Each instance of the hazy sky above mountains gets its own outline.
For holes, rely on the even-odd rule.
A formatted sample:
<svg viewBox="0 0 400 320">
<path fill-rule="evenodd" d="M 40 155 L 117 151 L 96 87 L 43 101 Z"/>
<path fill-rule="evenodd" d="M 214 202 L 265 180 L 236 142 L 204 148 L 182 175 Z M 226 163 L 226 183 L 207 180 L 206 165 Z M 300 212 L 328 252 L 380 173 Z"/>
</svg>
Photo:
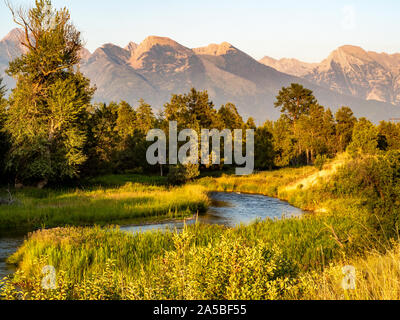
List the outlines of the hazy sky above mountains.
<svg viewBox="0 0 400 320">
<path fill-rule="evenodd" d="M 183 0 L 53 0 L 53 4 L 58 7 L 66 6 L 70 9 L 73 21 L 81 31 L 89 50 L 93 51 L 104 43 L 112 43 L 125 47 L 129 41 L 140 42 L 149 35 L 156 35 L 169 37 L 190 48 L 226 41 L 258 59 L 266 55 L 276 58 L 291 57 L 310 62 L 318 62 L 327 57 L 331 51 L 344 44 L 358 45 L 367 50 L 392 53 L 400 51 L 400 43 L 398 39 L 398 33 L 400 29 L 400 1 L 396 0 L 305 0 L 301 1 L 295 0 L 203 0 L 199 1 Z M 12 21 L 11 16 L 3 1 L 0 1 L 0 38 L 4 37 L 15 25 Z M 17 4 L 32 4 L 33 0 L 13 0 Z"/>
</svg>

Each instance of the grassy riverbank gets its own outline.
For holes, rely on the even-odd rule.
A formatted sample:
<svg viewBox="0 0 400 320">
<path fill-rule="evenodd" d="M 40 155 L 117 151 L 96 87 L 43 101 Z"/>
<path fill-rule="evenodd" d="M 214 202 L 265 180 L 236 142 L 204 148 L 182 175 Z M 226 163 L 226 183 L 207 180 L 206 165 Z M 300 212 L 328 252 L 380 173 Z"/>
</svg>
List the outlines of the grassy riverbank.
<svg viewBox="0 0 400 320">
<path fill-rule="evenodd" d="M 248 176 L 223 175 L 217 178 L 211 177 L 205 177 L 196 182 L 201 185 L 212 191 L 229 192 L 239 192 L 253 194 L 260 194 L 285 200 L 297 207 L 310 211 L 321 211 L 326 212 L 327 208 L 333 205 L 327 202 L 335 198 L 330 190 L 323 190 L 323 185 L 329 182 L 331 177 L 335 175 L 338 168 L 349 160 L 347 154 L 343 154 L 324 166 L 323 170 L 319 170 L 312 166 L 308 166 L 297 168 L 286 168 L 274 171 L 261 172 Z M 340 197 L 342 201 L 344 197 Z M 334 211 L 338 211 L 336 207 Z"/>
<path fill-rule="evenodd" d="M 161 179 L 136 176 L 108 176 L 91 181 L 89 187 L 83 187 L 71 190 L 50 190 L 25 189 L 14 192 L 13 196 L 16 200 L 13 205 L 0 206 L 0 232 L 4 230 L 22 229 L 31 230 L 42 227 L 47 227 L 89 225 L 102 225 L 116 223 L 142 222 L 146 219 L 163 219 L 187 217 L 197 212 L 204 212 L 208 206 L 208 199 L 205 188 L 190 186 L 177 187 L 173 188 L 163 185 Z"/>
<path fill-rule="evenodd" d="M 179 236 L 170 231 L 132 235 L 113 229 L 87 228 L 64 228 L 35 232 L 9 261 L 19 266 L 19 272 L 3 287 L 3 298 L 18 298 L 47 299 L 51 298 L 64 299 L 325 299 L 360 298 L 364 299 L 392 297 L 398 294 L 393 289 L 400 273 L 394 261 L 398 251 L 395 242 L 384 236 L 370 219 L 380 212 L 371 208 L 374 198 L 360 182 L 355 189 L 353 179 L 359 179 L 360 175 L 355 168 L 360 168 L 368 174 L 369 160 L 343 163 L 343 159 L 337 159 L 320 171 L 312 167 L 265 172 L 246 177 L 223 176 L 218 178 L 205 178 L 179 189 L 183 198 L 193 201 L 195 192 L 216 191 L 230 191 L 256 193 L 279 197 L 305 209 L 314 209 L 318 212 L 298 218 L 261 221 L 251 225 L 229 229 L 219 226 L 189 226 Z M 357 266 L 359 291 L 345 293 L 338 278 L 342 279 L 341 268 L 349 263 Z M 49 291 L 41 289 L 42 269 L 46 265 L 52 265 L 57 269 L 58 289 Z M 131 184 L 108 192 L 115 201 L 124 201 L 125 197 L 121 188 L 132 188 Z M 146 186 L 146 190 L 160 198 L 159 192 L 173 192 L 162 186 Z M 375 281 L 368 282 L 363 278 L 366 274 Z M 345 186 L 343 177 L 352 182 Z M 351 184 L 351 194 L 346 191 Z M 353 178 L 348 177 L 349 172 L 353 174 Z"/>
</svg>

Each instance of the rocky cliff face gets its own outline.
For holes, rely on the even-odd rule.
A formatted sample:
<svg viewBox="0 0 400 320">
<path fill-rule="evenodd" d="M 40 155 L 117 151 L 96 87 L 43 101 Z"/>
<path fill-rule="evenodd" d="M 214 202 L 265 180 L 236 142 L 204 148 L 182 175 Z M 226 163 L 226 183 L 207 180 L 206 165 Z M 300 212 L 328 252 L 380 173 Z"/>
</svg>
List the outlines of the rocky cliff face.
<svg viewBox="0 0 400 320">
<path fill-rule="evenodd" d="M 300 83 L 313 90 L 320 103 L 335 110 L 344 105 L 351 106 L 357 116 L 366 116 L 375 121 L 384 120 L 394 116 L 400 117 L 400 108 L 383 102 L 364 100 L 387 93 L 387 87 L 394 87 L 391 81 L 376 83 L 373 91 L 369 90 L 377 76 L 390 78 L 387 72 L 382 71 L 383 66 L 387 69 L 392 68 L 400 60 L 398 56 L 380 55 L 372 58 L 373 54 L 368 53 L 360 58 L 358 51 L 352 54 L 347 53 L 344 59 L 342 53 L 335 54 L 321 64 L 311 65 L 294 60 L 279 61 L 271 59 L 265 59 L 260 63 L 242 51 L 228 43 L 214 44 L 200 48 L 190 49 L 169 38 L 152 36 L 138 44 L 131 42 L 124 48 L 111 44 L 106 44 L 91 53 L 87 49 L 82 50 L 80 70 L 86 75 L 97 88 L 95 101 L 104 102 L 124 100 L 135 106 L 141 97 L 157 109 L 161 109 L 164 103 L 168 101 L 172 93 L 187 93 L 192 86 L 199 90 L 207 90 L 216 107 L 228 102 L 235 103 L 244 118 L 253 116 L 259 124 L 268 119 L 275 119 L 281 114 L 273 105 L 276 96 L 281 88 L 293 82 Z M 4 72 L 10 60 L 24 52 L 17 39 L 19 31 L 15 30 L 0 42 L 0 76 L 4 76 Z M 355 66 L 360 65 L 361 61 L 368 66 L 369 73 Z M 15 82 L 6 77 L 6 85 L 11 89 Z M 356 92 L 364 92 L 359 97 Z"/>
<path fill-rule="evenodd" d="M 278 60 L 267 56 L 259 61 L 263 64 L 271 67 L 281 72 L 297 76 L 302 77 L 312 72 L 313 69 L 319 65 L 315 63 L 308 63 L 295 59 L 291 59 L 285 58 Z"/>
<path fill-rule="evenodd" d="M 395 54 L 391 55 L 384 53 L 368 52 L 359 47 L 353 46 L 342 46 L 331 53 L 329 57 L 320 63 L 314 64 L 309 64 L 293 59 L 287 59 L 277 60 L 267 57 L 259 61 L 273 67 L 280 71 L 301 77 L 321 86 L 328 88 L 342 94 L 350 95 L 356 97 L 367 100 L 374 100 L 393 104 L 400 105 L 400 54 Z"/>
</svg>

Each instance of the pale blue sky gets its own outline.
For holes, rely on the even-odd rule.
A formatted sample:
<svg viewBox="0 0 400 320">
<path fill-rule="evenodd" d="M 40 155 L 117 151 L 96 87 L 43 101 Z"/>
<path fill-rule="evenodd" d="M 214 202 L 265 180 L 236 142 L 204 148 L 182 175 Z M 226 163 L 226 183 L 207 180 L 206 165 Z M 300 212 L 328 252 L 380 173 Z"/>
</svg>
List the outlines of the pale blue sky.
<svg viewBox="0 0 400 320">
<path fill-rule="evenodd" d="M 326 57 L 332 50 L 341 45 L 348 44 L 358 45 L 368 50 L 393 53 L 400 52 L 400 0 L 274 0 L 197 0 L 52 0 L 55 7 L 66 6 L 70 9 L 73 21 L 81 31 L 88 47 L 91 51 L 105 43 L 111 42 L 124 47 L 129 41 L 140 42 L 148 35 L 167 36 L 190 48 L 226 41 L 258 59 L 266 55 L 277 58 L 286 57 L 295 57 L 305 61 L 316 62 Z M 4 2 L 0 0 L 0 39 L 14 26 Z M 14 3 L 33 3 L 33 0 L 13 0 Z"/>
</svg>

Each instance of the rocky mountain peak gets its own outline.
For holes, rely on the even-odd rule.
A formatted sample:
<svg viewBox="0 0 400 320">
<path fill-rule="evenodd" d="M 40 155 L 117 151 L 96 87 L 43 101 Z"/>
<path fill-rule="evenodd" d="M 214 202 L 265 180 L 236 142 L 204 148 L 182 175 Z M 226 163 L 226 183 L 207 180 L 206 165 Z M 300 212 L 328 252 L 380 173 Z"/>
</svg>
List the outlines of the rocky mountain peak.
<svg viewBox="0 0 400 320">
<path fill-rule="evenodd" d="M 116 64 L 122 65 L 126 64 L 130 56 L 130 52 L 120 47 L 110 43 L 108 43 L 95 50 L 95 52 L 89 57 L 88 62 L 91 63 L 94 61 L 104 59 L 109 60 Z"/>
<path fill-rule="evenodd" d="M 152 71 L 162 72 L 183 71 L 188 65 L 188 61 L 194 54 L 192 50 L 181 45 L 175 41 L 167 37 L 149 36 L 136 47 L 129 61 L 130 64 L 134 69 Z"/>
<path fill-rule="evenodd" d="M 311 72 L 318 64 L 314 63 L 309 63 L 303 62 L 293 58 L 289 59 L 290 58 L 283 58 L 278 60 L 267 56 L 258 61 L 263 64 L 271 67 L 281 72 L 301 77 Z"/>
<path fill-rule="evenodd" d="M 86 60 L 90 58 L 91 54 L 91 52 L 87 49 L 83 47 L 80 51 L 80 57 L 82 60 Z"/>
<path fill-rule="evenodd" d="M 233 52 L 238 51 L 234 46 L 227 42 L 224 42 L 220 44 L 211 44 L 205 47 L 202 47 L 193 49 L 193 50 L 196 54 L 201 55 L 219 56 L 226 55 Z"/>
<path fill-rule="evenodd" d="M 137 43 L 131 41 L 124 49 L 129 51 L 131 54 L 132 56 L 134 52 L 137 49 L 138 45 Z"/>
<path fill-rule="evenodd" d="M 357 65 L 370 63 L 374 61 L 368 54 L 365 50 L 360 47 L 354 46 L 347 45 L 340 47 L 331 53 L 329 57 L 321 63 L 322 67 L 325 65 L 328 69 L 331 63 L 333 62 L 344 67 L 350 67 L 353 65 Z"/>
<path fill-rule="evenodd" d="M 191 50 L 181 45 L 177 42 L 167 37 L 151 36 L 150 36 L 145 39 L 137 46 L 136 51 L 137 51 L 136 55 L 139 55 L 152 50 L 156 47 L 159 48 L 168 48 L 172 49 L 176 51 L 187 52 L 185 53 L 191 52 Z"/>
</svg>

